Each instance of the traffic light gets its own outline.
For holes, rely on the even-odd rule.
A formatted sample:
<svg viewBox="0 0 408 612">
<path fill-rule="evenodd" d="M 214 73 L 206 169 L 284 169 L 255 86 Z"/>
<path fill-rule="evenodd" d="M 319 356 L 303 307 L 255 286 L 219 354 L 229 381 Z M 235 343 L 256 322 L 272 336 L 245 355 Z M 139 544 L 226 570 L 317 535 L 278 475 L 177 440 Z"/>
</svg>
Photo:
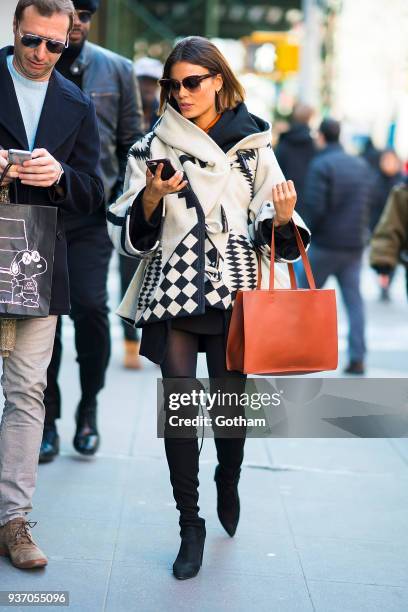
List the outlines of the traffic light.
<svg viewBox="0 0 408 612">
<path fill-rule="evenodd" d="M 268 74 L 273 74 L 279 78 L 283 78 L 289 74 L 298 72 L 300 65 L 300 46 L 296 37 L 292 33 L 282 32 L 256 31 L 249 36 L 242 39 L 248 50 L 248 68 L 257 72 Z"/>
</svg>

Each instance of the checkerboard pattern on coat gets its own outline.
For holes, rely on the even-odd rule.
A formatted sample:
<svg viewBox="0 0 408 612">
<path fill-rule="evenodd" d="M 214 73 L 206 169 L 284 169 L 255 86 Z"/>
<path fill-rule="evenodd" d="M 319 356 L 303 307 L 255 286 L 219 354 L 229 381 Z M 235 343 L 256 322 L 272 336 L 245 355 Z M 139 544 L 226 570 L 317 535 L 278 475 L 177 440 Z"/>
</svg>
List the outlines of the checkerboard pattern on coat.
<svg viewBox="0 0 408 612">
<path fill-rule="evenodd" d="M 199 294 L 197 284 L 199 253 L 198 224 L 184 238 L 179 244 L 163 268 L 161 280 L 152 300 L 147 307 L 141 317 L 141 322 L 152 322 L 156 320 L 162 320 L 178 316 L 185 316 L 193 313 L 199 306 Z"/>
<path fill-rule="evenodd" d="M 205 287 L 205 298 L 206 304 L 211 306 L 215 308 L 228 309 L 232 303 L 233 295 L 231 295 L 230 290 L 224 285 L 223 280 L 217 283 L 207 280 Z"/>
</svg>

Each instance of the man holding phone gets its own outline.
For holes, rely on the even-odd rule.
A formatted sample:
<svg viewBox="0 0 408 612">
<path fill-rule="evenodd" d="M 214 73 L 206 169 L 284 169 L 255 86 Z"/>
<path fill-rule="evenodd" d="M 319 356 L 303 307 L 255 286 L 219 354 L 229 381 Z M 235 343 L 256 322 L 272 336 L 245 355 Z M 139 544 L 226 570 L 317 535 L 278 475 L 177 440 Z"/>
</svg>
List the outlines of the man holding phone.
<svg viewBox="0 0 408 612">
<path fill-rule="evenodd" d="M 103 203 L 103 183 L 97 171 L 99 159 L 99 139 L 94 108 L 91 100 L 55 71 L 54 67 L 68 41 L 74 18 L 74 9 L 71 0 L 18 0 L 13 25 L 14 45 L 0 50 L 0 85 L 1 89 L 0 120 L 0 175 L 7 173 L 2 182 L 2 190 L 9 188 L 10 201 L 33 205 L 46 205 L 58 208 L 51 297 L 49 317 L 18 320 L 15 348 L 3 362 L 2 388 L 6 399 L 0 430 L 0 555 L 9 556 L 16 567 L 25 569 L 46 566 L 47 558 L 33 541 L 26 515 L 32 508 L 32 498 L 35 488 L 39 450 L 42 436 L 44 416 L 43 394 L 46 384 L 46 375 L 52 352 L 56 325 L 58 315 L 68 313 L 70 307 L 67 262 L 67 250 L 61 211 L 74 211 L 89 215 Z M 20 163 L 24 157 L 32 157 Z"/>
</svg>

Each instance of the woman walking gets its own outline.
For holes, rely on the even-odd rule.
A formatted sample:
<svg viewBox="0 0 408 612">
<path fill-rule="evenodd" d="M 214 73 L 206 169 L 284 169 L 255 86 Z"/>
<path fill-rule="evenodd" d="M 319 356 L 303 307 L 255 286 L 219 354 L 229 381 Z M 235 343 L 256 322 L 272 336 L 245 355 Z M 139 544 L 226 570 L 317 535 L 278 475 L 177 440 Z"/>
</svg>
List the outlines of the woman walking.
<svg viewBox="0 0 408 612">
<path fill-rule="evenodd" d="M 122 254 L 144 258 L 117 313 L 143 330 L 140 353 L 160 365 L 163 379 L 180 379 L 180 387 L 196 375 L 197 352 L 205 351 L 210 380 L 222 379 L 224 386 L 243 386 L 246 376 L 226 369 L 226 340 L 236 289 L 255 289 L 257 281 L 257 252 L 262 258 L 263 278 L 268 279 L 268 256 L 272 223 L 274 217 L 276 251 L 280 261 L 295 261 L 299 255 L 290 219 L 298 225 L 305 245 L 309 243 L 309 232 L 294 210 L 296 195 L 293 183 L 284 179 L 272 150 L 270 124 L 249 113 L 244 103 L 244 91 L 219 50 L 205 38 L 189 37 L 178 43 L 165 63 L 161 87 L 161 118 L 152 132 L 132 147 L 129 156 L 124 195 L 109 209 L 108 220 L 112 240 Z M 199 452 L 196 431 L 192 428 L 189 437 L 172 436 L 166 419 L 165 446 L 173 492 L 180 515 L 181 546 L 172 570 L 176 578 L 184 579 L 196 576 L 201 566 L 205 537 L 205 520 L 199 516 L 198 497 Z M 238 485 L 244 452 L 245 433 L 242 429 L 240 437 L 215 437 L 218 465 L 215 472 L 218 517 L 229 535 L 234 536 L 240 513 Z M 147 168 L 146 161 L 168 158 L 177 172 L 169 179 L 165 174 L 168 164 L 159 163 L 153 173 Z M 287 272 L 278 265 L 277 286 L 288 286 Z"/>
</svg>

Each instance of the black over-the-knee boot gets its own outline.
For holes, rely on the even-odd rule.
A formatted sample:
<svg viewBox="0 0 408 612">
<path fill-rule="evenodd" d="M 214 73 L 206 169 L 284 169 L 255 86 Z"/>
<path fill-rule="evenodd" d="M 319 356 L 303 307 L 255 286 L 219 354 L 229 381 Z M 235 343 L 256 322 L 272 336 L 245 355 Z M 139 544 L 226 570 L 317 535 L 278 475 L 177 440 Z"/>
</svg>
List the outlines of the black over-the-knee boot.
<svg viewBox="0 0 408 612">
<path fill-rule="evenodd" d="M 165 445 L 166 455 L 170 471 L 170 477 L 177 508 L 180 513 L 180 528 L 181 544 L 179 552 L 173 567 L 173 572 L 176 578 L 185 579 L 194 577 L 201 567 L 206 533 L 204 519 L 199 517 L 198 494 L 198 488 L 199 482 L 198 477 L 199 463 L 198 442 L 196 438 L 165 438 Z"/>
</svg>

